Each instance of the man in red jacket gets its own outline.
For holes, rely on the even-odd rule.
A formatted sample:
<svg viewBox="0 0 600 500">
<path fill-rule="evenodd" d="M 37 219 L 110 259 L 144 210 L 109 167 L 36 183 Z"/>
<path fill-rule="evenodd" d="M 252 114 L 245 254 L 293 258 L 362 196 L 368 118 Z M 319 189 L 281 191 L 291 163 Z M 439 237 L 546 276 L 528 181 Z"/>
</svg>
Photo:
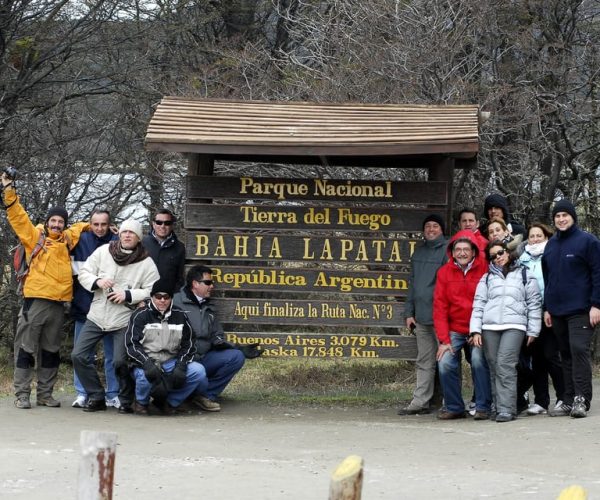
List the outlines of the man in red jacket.
<svg viewBox="0 0 600 500">
<path fill-rule="evenodd" d="M 474 234 L 471 230 L 461 230 L 451 239 L 447 250 L 449 261 L 439 269 L 434 292 L 433 314 L 434 326 L 439 342 L 437 355 L 439 374 L 446 407 L 438 414 L 438 418 L 445 420 L 465 417 L 465 405 L 462 395 L 461 363 L 462 361 L 461 350 L 470 344 L 469 328 L 473 299 L 478 282 L 488 269 L 484 257 L 480 254 Z M 471 357 L 471 368 L 475 385 L 476 401 L 475 420 L 484 420 L 490 417 L 492 397 L 491 392 L 489 369 L 481 347 L 472 346 Z"/>
</svg>

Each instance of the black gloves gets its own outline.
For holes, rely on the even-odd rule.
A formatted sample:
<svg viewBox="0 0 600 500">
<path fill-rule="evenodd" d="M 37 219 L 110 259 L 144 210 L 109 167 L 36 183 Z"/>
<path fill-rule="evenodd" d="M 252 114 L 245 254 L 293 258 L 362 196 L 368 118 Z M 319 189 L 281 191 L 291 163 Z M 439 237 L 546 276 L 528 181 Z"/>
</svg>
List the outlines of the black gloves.
<svg viewBox="0 0 600 500">
<path fill-rule="evenodd" d="M 237 348 L 237 346 L 229 342 L 223 340 L 219 338 L 213 342 L 212 347 L 213 349 L 218 350 L 232 349 Z"/>
<path fill-rule="evenodd" d="M 146 379 L 152 384 L 157 383 L 161 378 L 162 371 L 152 359 L 148 358 L 143 364 L 143 368 Z"/>
<path fill-rule="evenodd" d="M 150 395 L 153 399 L 154 403 L 159 407 L 165 404 L 168 394 L 168 388 L 167 383 L 164 376 L 161 376 L 159 381 L 153 384 L 151 390 Z"/>
<path fill-rule="evenodd" d="M 186 381 L 187 367 L 185 363 L 178 362 L 175 366 L 174 370 L 169 375 L 169 381 L 172 389 L 180 389 L 184 386 Z"/>
<path fill-rule="evenodd" d="M 237 345 L 237 349 L 241 351 L 247 359 L 253 359 L 258 357 L 262 355 L 263 351 L 260 347 L 260 343 L 252 343 L 245 345 Z"/>
</svg>

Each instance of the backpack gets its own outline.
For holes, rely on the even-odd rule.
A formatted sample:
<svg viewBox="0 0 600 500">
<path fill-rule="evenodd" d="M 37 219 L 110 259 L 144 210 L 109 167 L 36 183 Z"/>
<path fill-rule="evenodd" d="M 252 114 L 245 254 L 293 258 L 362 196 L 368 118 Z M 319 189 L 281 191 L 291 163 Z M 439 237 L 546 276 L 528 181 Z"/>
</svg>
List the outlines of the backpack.
<svg viewBox="0 0 600 500">
<path fill-rule="evenodd" d="M 17 283 L 17 292 L 22 294 L 25 280 L 29 272 L 30 265 L 33 258 L 39 254 L 42 250 L 46 251 L 45 246 L 46 235 L 44 231 L 40 231 L 39 234 L 38 240 L 31 252 L 32 253 L 27 258 L 25 248 L 21 242 L 10 251 L 14 251 L 13 258 L 13 266 Z"/>
</svg>

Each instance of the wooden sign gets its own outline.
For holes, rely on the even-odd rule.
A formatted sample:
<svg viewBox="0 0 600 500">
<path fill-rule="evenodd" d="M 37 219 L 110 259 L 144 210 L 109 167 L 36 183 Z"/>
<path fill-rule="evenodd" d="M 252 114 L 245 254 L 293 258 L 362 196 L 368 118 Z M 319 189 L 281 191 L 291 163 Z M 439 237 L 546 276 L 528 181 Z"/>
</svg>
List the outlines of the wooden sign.
<svg viewBox="0 0 600 500">
<path fill-rule="evenodd" d="M 331 293 L 369 295 L 405 296 L 408 289 L 408 274 L 390 271 L 369 271 L 365 269 L 353 271 L 344 271 L 325 268 L 285 267 L 252 267 L 220 266 L 210 266 L 213 270 L 213 279 L 216 283 L 217 290 L 232 291 L 308 292 L 315 293 Z"/>
<path fill-rule="evenodd" d="M 340 262 L 348 264 L 391 264 L 395 265 L 408 263 L 418 241 L 392 238 L 364 238 L 299 236 L 247 233 L 209 232 L 196 232 L 188 231 L 186 235 L 186 257 L 192 260 L 197 259 L 217 261 L 299 261 L 315 263 L 332 262 Z"/>
<path fill-rule="evenodd" d="M 448 201 L 447 182 L 395 182 L 387 180 L 376 181 L 370 180 L 299 179 L 289 178 L 231 177 L 187 176 L 187 199 L 204 198 L 209 199 L 222 198 L 286 200 L 311 200 L 365 202 L 417 203 L 431 205 L 446 205 Z"/>
<path fill-rule="evenodd" d="M 394 359 L 407 359 L 414 360 L 417 354 L 416 337 L 412 336 L 385 335 L 345 334 L 272 333 L 228 332 L 226 335 L 227 341 L 242 345 L 259 343 L 264 352 L 263 357 L 292 358 L 302 357 L 319 358 L 371 358 Z"/>
<path fill-rule="evenodd" d="M 422 221 L 430 214 L 437 214 L 443 219 L 445 215 L 443 211 L 427 209 L 395 209 L 386 207 L 376 208 L 342 206 L 336 207 L 313 207 L 285 206 L 206 204 L 187 204 L 185 224 L 187 229 L 232 229 L 255 230 L 259 229 L 272 230 L 340 231 L 349 232 L 416 232 L 422 230 Z"/>
<path fill-rule="evenodd" d="M 306 325 L 322 326 L 327 325 L 359 327 L 404 327 L 403 304 L 396 301 L 375 302 L 359 301 L 334 301 L 266 299 L 243 299 L 215 298 L 211 300 L 215 305 L 218 317 L 222 323 L 247 324 Z"/>
</svg>

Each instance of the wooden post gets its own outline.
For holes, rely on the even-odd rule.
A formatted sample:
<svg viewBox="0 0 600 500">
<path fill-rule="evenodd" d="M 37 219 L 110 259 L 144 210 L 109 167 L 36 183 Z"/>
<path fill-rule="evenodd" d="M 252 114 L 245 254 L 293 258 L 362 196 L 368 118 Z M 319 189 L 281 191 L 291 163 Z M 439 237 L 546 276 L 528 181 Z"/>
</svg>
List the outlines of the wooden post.
<svg viewBox="0 0 600 500">
<path fill-rule="evenodd" d="M 363 475 L 363 462 L 362 458 L 356 455 L 350 455 L 342 462 L 338 466 L 331 476 L 330 487 L 329 500 L 360 500 L 361 496 Z"/>
<path fill-rule="evenodd" d="M 117 440 L 117 434 L 111 432 L 81 431 L 80 439 L 81 453 L 81 459 L 79 471 L 78 493 L 77 500 L 111 500 L 113 487 L 115 455 Z"/>
</svg>

